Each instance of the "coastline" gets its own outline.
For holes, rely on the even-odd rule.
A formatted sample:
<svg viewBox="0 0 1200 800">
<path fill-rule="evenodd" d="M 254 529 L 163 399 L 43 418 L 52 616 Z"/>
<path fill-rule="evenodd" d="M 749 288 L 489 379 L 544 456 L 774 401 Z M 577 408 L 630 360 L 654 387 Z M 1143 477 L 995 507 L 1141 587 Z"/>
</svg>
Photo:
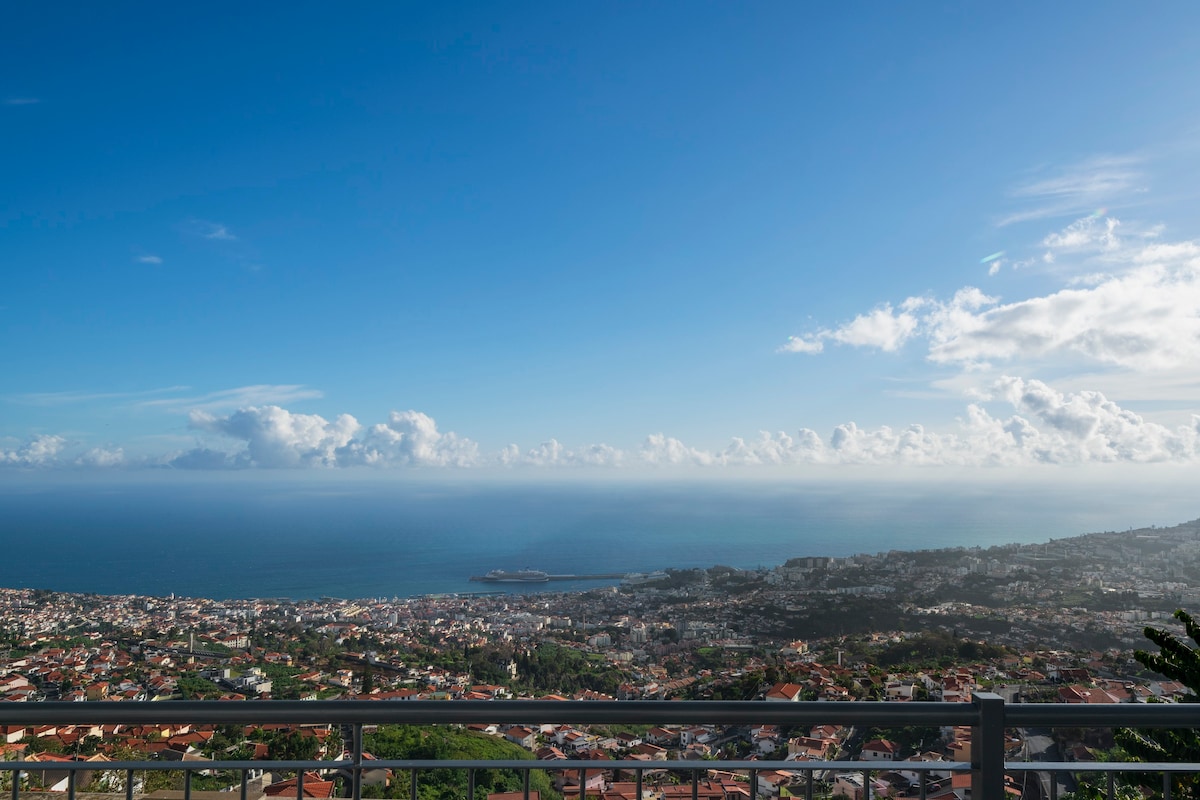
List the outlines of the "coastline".
<svg viewBox="0 0 1200 800">
<path fill-rule="evenodd" d="M 1152 526 L 1124 531 L 1104 531 L 1052 538 L 1047 542 L 1010 542 L 988 546 L 960 546 L 919 550 L 883 550 L 846 556 L 831 556 L 816 554 L 794 555 L 777 564 L 748 569 L 712 564 L 705 567 L 664 567 L 665 574 L 670 581 L 691 573 L 734 573 L 763 578 L 790 570 L 805 572 L 826 566 L 838 567 L 859 562 L 868 563 L 897 553 L 926 560 L 956 560 L 964 556 L 983 557 L 1003 556 L 1012 563 L 1034 564 L 1047 559 L 1046 548 L 1067 549 L 1086 544 L 1100 536 L 1118 542 L 1124 537 L 1153 538 L 1179 531 L 1196 531 L 1200 537 L 1200 517 L 1168 527 Z M 300 604 L 326 601 L 340 603 L 375 602 L 420 602 L 424 600 L 480 597 L 525 596 L 533 597 L 577 594 L 600 588 L 617 589 L 628 575 L 645 573 L 630 571 L 629 573 L 582 576 L 553 575 L 554 581 L 504 583 L 484 583 L 488 588 L 430 592 L 407 595 L 341 595 L 327 594 L 306 598 L 275 594 L 243 597 L 215 597 L 210 595 L 166 593 L 161 595 L 126 592 L 105 593 L 20 585 L 0 585 L 0 592 L 34 591 L 73 596 L 189 600 L 230 604 L 264 602 L 284 604 Z M 636 588 L 652 588 L 661 581 L 637 582 Z M 477 579 L 464 575 L 463 583 Z M 579 585 L 565 586 L 573 580 Z"/>
</svg>

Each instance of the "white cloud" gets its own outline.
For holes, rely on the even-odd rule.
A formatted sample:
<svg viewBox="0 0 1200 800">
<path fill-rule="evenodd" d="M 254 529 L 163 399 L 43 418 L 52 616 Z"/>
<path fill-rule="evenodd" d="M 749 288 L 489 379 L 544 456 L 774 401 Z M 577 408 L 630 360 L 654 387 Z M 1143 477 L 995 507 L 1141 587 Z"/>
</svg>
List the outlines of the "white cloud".
<svg viewBox="0 0 1200 800">
<path fill-rule="evenodd" d="M 816 432 L 803 428 L 795 439 L 785 432 L 772 433 L 761 431 L 756 439 L 748 441 L 740 437 L 734 437 L 728 447 L 713 459 L 713 463 L 738 466 L 781 465 L 800 463 L 817 463 L 823 459 L 824 446 Z"/>
<path fill-rule="evenodd" d="M 159 256 L 155 255 L 144 255 L 137 258 L 137 262 L 139 263 L 155 265 L 160 265 L 163 263 L 163 259 Z"/>
<path fill-rule="evenodd" d="M 60 453 L 66 444 L 66 440 L 62 437 L 54 435 L 38 435 L 33 437 L 24 444 L 14 449 L 0 449 L 0 465 L 30 468 L 54 466 Z"/>
<path fill-rule="evenodd" d="M 1123 274 L 1096 277 L 1092 287 L 1064 289 L 1050 294 L 936 321 L 931 327 L 929 359 L 938 364 L 976 365 L 980 363 L 1026 361 L 1050 358 L 1074 362 L 1110 365 L 1141 372 L 1182 368 L 1193 370 L 1200 362 L 1200 249 L 1193 244 L 1186 248 L 1173 250 L 1160 260 L 1139 257 L 1137 267 Z"/>
<path fill-rule="evenodd" d="M 388 422 L 371 426 L 359 440 L 348 442 L 338 456 L 342 465 L 397 466 L 448 466 L 463 467 L 476 465 L 479 461 L 478 445 L 468 439 L 460 438 L 454 432 L 440 433 L 434 419 L 421 412 L 411 410 L 402 412 L 391 411 Z"/>
<path fill-rule="evenodd" d="M 75 465 L 87 468 L 100 468 L 122 466 L 125 462 L 125 456 L 123 448 L 118 447 L 112 448 L 96 447 L 88 450 L 75 459 Z"/>
<path fill-rule="evenodd" d="M 808 338 L 793 336 L 789 336 L 787 342 L 779 348 L 779 352 L 786 352 L 810 354 L 815 354 L 823 352 L 824 346 L 819 333 Z"/>
<path fill-rule="evenodd" d="M 293 413 L 276 405 L 244 408 L 226 416 L 216 416 L 202 409 L 190 413 L 190 425 L 193 429 L 221 435 L 245 443 L 245 450 L 229 454 L 206 448 L 197 448 L 173 459 L 171 465 L 183 468 L 261 467 L 273 468 L 372 466 L 377 467 L 419 466 L 424 467 L 471 466 L 479 462 L 478 445 L 453 433 L 440 433 L 432 417 L 416 411 L 392 412 L 387 422 L 365 428 L 352 416 L 345 413 L 330 421 L 319 415 Z"/>
<path fill-rule="evenodd" d="M 864 315 L 860 315 L 850 322 L 832 333 L 831 338 L 840 343 L 863 347 L 872 347 L 887 351 L 895 351 L 911 337 L 917 328 L 918 320 L 911 311 L 920 305 L 920 301 L 910 298 L 899 313 L 894 312 L 890 304 L 885 304 Z"/>
<path fill-rule="evenodd" d="M 518 445 L 511 444 L 502 449 L 495 460 L 503 466 L 581 466 L 614 467 L 621 465 L 625 456 L 623 451 L 605 444 L 590 445 L 579 449 L 569 449 L 553 438 L 523 453 Z"/>
<path fill-rule="evenodd" d="M 688 447 L 679 440 L 658 433 L 649 435 L 644 441 L 639 453 L 641 460 L 647 464 L 657 466 L 673 466 L 690 465 L 711 466 L 718 460 L 710 453 Z"/>
<path fill-rule="evenodd" d="M 997 382 L 996 393 L 1019 410 L 1031 414 L 1044 423 L 1041 435 L 1043 448 L 1041 454 L 1057 462 L 1119 462 L 1191 461 L 1196 460 L 1200 417 L 1193 417 L 1191 425 L 1173 429 L 1151 422 L 1107 399 L 1102 393 L 1093 391 L 1064 394 L 1039 381 L 1007 377 Z"/>
<path fill-rule="evenodd" d="M 810 429 L 801 429 L 798 438 L 764 432 L 752 442 L 737 438 L 722 452 L 701 451 L 661 434 L 649 438 L 642 452 L 643 460 L 652 465 L 751 466 L 771 465 L 946 466 L 976 467 L 1025 466 L 1040 464 L 1096 464 L 1169 462 L 1193 464 L 1200 461 L 1200 416 L 1193 416 L 1189 424 L 1173 428 L 1149 421 L 1094 392 L 1062 393 L 1039 381 L 1005 377 L 994 384 L 992 398 L 1009 403 L 1017 413 L 1005 418 L 992 416 L 981 403 L 969 404 L 955 431 L 933 432 L 916 423 L 899 430 L 886 426 L 866 430 L 851 422 L 836 426 L 826 441 Z"/>
<path fill-rule="evenodd" d="M 948 301 L 909 297 L 897 312 L 887 303 L 839 328 L 822 330 L 802 339 L 791 338 L 781 351 L 818 354 L 827 342 L 891 351 L 913 338 L 925 337 L 928 345 L 927 359 L 935 364 L 973 369 L 997 363 L 1025 366 L 1038 363 L 1100 365 L 1141 372 L 1182 369 L 1194 372 L 1200 365 L 1200 246 L 1195 242 L 1162 243 L 1140 234 L 1129 242 L 1116 236 L 1119 221 L 1090 215 L 1043 239 L 1049 254 L 1068 255 L 1083 253 L 1100 259 L 1106 271 L 1068 277 L 1066 289 L 1003 304 L 972 286 L 961 289 Z"/>
<path fill-rule="evenodd" d="M 22 106 L 39 104 L 42 102 L 39 98 L 27 97 L 10 97 L 5 100 L 5 105 L 14 106 Z"/>
<path fill-rule="evenodd" d="M 1042 244 L 1047 247 L 1060 250 L 1075 250 L 1098 249 L 1106 251 L 1116 250 L 1122 242 L 1116 235 L 1116 230 L 1120 223 L 1117 219 L 1110 217 L 1102 218 L 1096 215 L 1089 215 L 1072 223 L 1062 230 L 1048 235 L 1043 239 Z"/>
<path fill-rule="evenodd" d="M 860 314 L 849 322 L 835 329 L 823 329 L 804 337 L 791 336 L 778 350 L 785 352 L 816 354 L 824 351 L 824 342 L 831 341 L 852 346 L 876 348 L 888 352 L 894 352 L 906 343 L 917 331 L 920 321 L 915 312 L 927 302 L 923 299 L 914 297 L 906 300 L 898 311 L 886 303 L 865 314 Z"/>
<path fill-rule="evenodd" d="M 224 435 L 247 443 L 243 457 L 249 465 L 269 468 L 290 467 L 338 466 L 337 450 L 348 445 L 361 426 L 352 416 L 343 414 L 331 423 L 318 415 L 294 414 L 278 406 L 244 408 L 222 418 L 203 410 L 191 411 L 189 422 L 193 429 Z"/>
<path fill-rule="evenodd" d="M 176 469 L 193 470 L 217 470 L 241 468 L 251 466 L 244 460 L 239 460 L 232 454 L 208 448 L 198 447 L 173 456 L 166 460 L 166 466 Z"/>
</svg>

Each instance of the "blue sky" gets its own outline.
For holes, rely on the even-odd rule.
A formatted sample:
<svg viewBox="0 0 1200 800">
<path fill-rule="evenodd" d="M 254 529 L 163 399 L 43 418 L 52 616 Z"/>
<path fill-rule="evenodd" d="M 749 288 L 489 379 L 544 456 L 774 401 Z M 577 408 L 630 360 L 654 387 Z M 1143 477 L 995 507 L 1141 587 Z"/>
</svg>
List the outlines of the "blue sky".
<svg viewBox="0 0 1200 800">
<path fill-rule="evenodd" d="M 1200 456 L 1200 216 L 1200 54 L 1193 44 L 1200 8 L 1182 1 L 1153 7 L 1095 3 L 921 5 L 808 3 L 506 4 L 214 5 L 127 4 L 14 10 L 0 37 L 0 261 L 6 277 L 0 299 L 0 463 L 16 470 L 190 468 L 564 469 L 818 470 L 855 466 L 1023 467 L 1034 464 L 1194 464 Z"/>
</svg>

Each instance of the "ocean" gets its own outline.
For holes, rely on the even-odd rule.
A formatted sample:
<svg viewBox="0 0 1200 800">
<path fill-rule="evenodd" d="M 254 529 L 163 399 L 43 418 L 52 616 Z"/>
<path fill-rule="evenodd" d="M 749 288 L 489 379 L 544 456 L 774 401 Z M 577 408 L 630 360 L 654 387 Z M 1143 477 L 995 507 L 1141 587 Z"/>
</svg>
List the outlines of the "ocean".
<svg viewBox="0 0 1200 800">
<path fill-rule="evenodd" d="M 1106 489 L 1084 482 L 1063 486 L 1028 482 L 1008 485 L 948 484 L 941 482 L 644 483 L 540 484 L 238 474 L 204 478 L 172 473 L 148 477 L 5 476 L 0 486 L 0 586 L 114 594 L 202 596 L 220 599 L 254 597 L 388 597 L 497 589 L 467 579 L 494 569 L 536 569 L 554 573 L 592 574 L 725 565 L 742 568 L 777 565 L 792 557 L 1045 541 L 1089 532 L 1185 522 L 1199 516 L 1193 494 L 1155 485 Z M 600 585 L 593 581 L 504 587 L 512 591 L 574 590 Z"/>
</svg>

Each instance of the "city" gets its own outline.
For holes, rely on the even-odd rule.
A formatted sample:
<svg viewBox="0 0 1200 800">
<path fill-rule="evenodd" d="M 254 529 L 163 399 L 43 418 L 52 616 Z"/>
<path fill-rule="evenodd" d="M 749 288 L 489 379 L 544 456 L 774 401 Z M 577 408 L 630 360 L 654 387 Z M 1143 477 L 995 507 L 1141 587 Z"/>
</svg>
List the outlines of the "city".
<svg viewBox="0 0 1200 800">
<path fill-rule="evenodd" d="M 1186 686 L 1145 671 L 1132 656 L 1147 623 L 1180 631 L 1170 612 L 1200 598 L 1200 586 L 1189 582 L 1200 556 L 1200 521 L 1174 527 L 1081 536 L 1040 544 L 862 555 L 839 559 L 805 555 L 755 572 L 722 567 L 631 577 L 620 585 L 567 593 L 446 595 L 409 598 L 286 600 L 77 595 L 38 589 L 0 589 L 0 699 L 11 702 L 64 701 L 247 700 L 480 701 L 513 700 L 638 701 L 656 700 L 852 701 L 969 703 L 977 692 L 994 692 L 1009 701 L 1084 704 L 1168 703 L 1190 698 Z M 591 726 L 476 723 L 464 731 L 507 742 L 539 760 L 596 761 L 633 758 L 647 761 L 768 759 L 970 762 L 971 730 L 963 726 L 868 729 L 826 724 L 800 729 L 775 724 Z M 67 759 L 155 758 L 341 759 L 348 746 L 334 726 L 229 726 L 11 725 L 4 728 L 3 758 L 40 764 Z M 1033 738 L 1038 752 L 1083 764 L 1102 758 L 1114 743 L 1103 731 L 1083 730 Z M 930 772 L 922 789 L 915 775 L 896 774 L 867 793 L 951 797 L 948 773 Z M 859 800 L 864 791 L 856 771 L 821 771 L 824 790 Z M 776 796 L 805 781 L 800 773 L 775 770 L 758 774 L 760 796 Z M 622 771 L 589 766 L 586 790 L 621 795 Z M 383 730 L 368 735 L 367 750 L 376 758 L 413 757 Z M 68 773 L 26 766 L 30 786 L 64 789 Z M 297 781 L 258 771 L 264 794 L 294 793 Z M 578 792 L 575 774 L 565 769 L 545 791 Z M 1008 753 L 1029 755 L 1030 741 L 1009 730 Z M 335 769 L 305 785 L 344 790 Z M 729 774 L 719 796 L 745 796 L 749 789 Z M 115 780 L 99 766 L 84 782 L 99 790 Z M 386 792 L 391 777 L 380 769 L 365 791 Z M 234 787 L 233 777 L 204 776 L 214 790 Z M 649 773 L 660 792 L 671 784 L 664 770 Z M 175 786 L 161 772 L 158 789 Z"/>
</svg>

